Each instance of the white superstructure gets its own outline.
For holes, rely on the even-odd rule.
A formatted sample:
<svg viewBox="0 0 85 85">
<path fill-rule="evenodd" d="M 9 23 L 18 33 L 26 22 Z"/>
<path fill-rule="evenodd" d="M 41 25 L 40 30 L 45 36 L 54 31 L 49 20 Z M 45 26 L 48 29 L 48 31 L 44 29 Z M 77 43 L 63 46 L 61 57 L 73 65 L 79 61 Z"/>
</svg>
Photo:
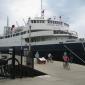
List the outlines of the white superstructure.
<svg viewBox="0 0 85 85">
<path fill-rule="evenodd" d="M 69 31 L 69 24 L 65 23 L 60 20 L 52 19 L 51 18 L 45 19 L 41 17 L 37 17 L 33 19 L 29 18 L 28 21 L 25 26 L 15 27 L 13 24 L 12 27 L 6 26 L 4 29 L 4 35 L 2 36 L 0 36 L 0 47 L 6 47 L 15 46 L 19 46 L 23 45 L 21 46 L 29 45 L 29 29 L 31 29 L 31 44 L 34 45 L 38 45 L 51 44 L 60 43 L 58 42 L 69 40 L 69 39 L 72 40 L 77 39 L 78 36 L 76 32 L 72 31 Z"/>
<path fill-rule="evenodd" d="M 14 25 L 13 24 L 11 28 L 9 25 L 9 21 L 7 17 L 7 26 L 5 26 L 4 31 L 4 35 L 2 36 L 0 36 L 0 47 L 4 47 L 19 46 L 23 46 L 28 45 L 29 47 L 29 41 L 30 41 L 32 45 L 39 45 L 54 44 L 59 44 L 59 42 L 69 42 L 73 41 L 72 42 L 76 41 L 78 42 L 77 36 L 78 38 L 78 36 L 76 32 L 72 31 L 69 30 L 69 24 L 63 22 L 61 17 L 60 15 L 59 19 L 53 18 L 55 19 L 49 18 L 45 19 L 44 16 L 44 10 L 42 8 L 42 0 L 41 1 L 41 17 L 35 17 L 34 19 L 28 18 L 28 20 L 26 24 L 25 22 L 25 26 L 14 27 L 16 26 Z"/>
</svg>

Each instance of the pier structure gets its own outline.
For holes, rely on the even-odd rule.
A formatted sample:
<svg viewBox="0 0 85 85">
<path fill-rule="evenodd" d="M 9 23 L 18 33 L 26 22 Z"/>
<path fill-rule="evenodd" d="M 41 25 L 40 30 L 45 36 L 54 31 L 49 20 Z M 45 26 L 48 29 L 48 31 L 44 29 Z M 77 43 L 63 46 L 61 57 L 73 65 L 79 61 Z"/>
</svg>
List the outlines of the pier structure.
<svg viewBox="0 0 85 85">
<path fill-rule="evenodd" d="M 11 85 L 11 84 L 14 85 L 16 84 L 17 85 L 22 85 L 22 84 L 26 85 L 31 84 L 29 85 L 33 85 L 37 84 L 35 85 L 41 85 L 39 84 L 44 85 L 42 84 L 47 85 L 85 85 L 85 75 L 84 77 L 85 73 L 85 67 L 81 65 L 75 64 L 70 64 L 71 70 L 67 70 L 63 69 L 62 64 L 64 63 L 57 61 L 52 62 L 54 63 L 39 64 L 35 64 L 34 68 L 37 70 L 41 71 L 42 72 L 43 72 L 47 74 L 45 75 L 34 77 L 21 78 L 23 79 L 16 78 L 15 80 L 6 79 L 2 80 L 4 81 L 0 80 L 0 84 L 3 85 L 8 85 L 6 84 Z"/>
</svg>

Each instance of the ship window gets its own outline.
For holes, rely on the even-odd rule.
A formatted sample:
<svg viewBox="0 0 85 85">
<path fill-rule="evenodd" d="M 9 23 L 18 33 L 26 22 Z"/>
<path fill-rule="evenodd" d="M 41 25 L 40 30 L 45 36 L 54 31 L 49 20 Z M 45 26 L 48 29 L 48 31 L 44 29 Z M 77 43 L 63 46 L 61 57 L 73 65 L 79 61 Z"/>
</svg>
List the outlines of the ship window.
<svg viewBox="0 0 85 85">
<path fill-rule="evenodd" d="M 42 20 L 42 24 L 43 23 L 46 21 Z"/>
<path fill-rule="evenodd" d="M 55 24 L 57 24 L 57 21 L 55 21 Z"/>
<path fill-rule="evenodd" d="M 16 36 L 20 35 L 18 34 L 20 33 L 16 33 Z"/>
<path fill-rule="evenodd" d="M 16 36 L 16 34 L 13 34 L 13 36 Z"/>
<path fill-rule="evenodd" d="M 56 21 L 54 21 L 54 24 L 56 24 Z"/>
<path fill-rule="evenodd" d="M 67 32 L 59 30 L 55 31 L 57 30 L 54 30 L 54 34 L 69 34 Z"/>
<path fill-rule="evenodd" d="M 22 32 L 21 31 L 21 35 L 26 34 L 26 31 Z"/>
<path fill-rule="evenodd" d="M 37 23 L 40 23 L 39 19 L 38 21 L 37 19 Z"/>
<path fill-rule="evenodd" d="M 48 24 L 50 22 L 48 19 Z"/>
<path fill-rule="evenodd" d="M 56 24 L 59 24 L 58 20 L 57 22 L 56 20 Z"/>
<path fill-rule="evenodd" d="M 35 37 L 31 38 L 31 42 L 35 42 L 48 40 L 52 39 L 56 39 L 56 37 L 50 36 L 43 36 L 39 37 Z"/>
<path fill-rule="evenodd" d="M 20 34 L 18 33 L 12 35 L 14 36 L 12 37 L 17 36 Z"/>
<path fill-rule="evenodd" d="M 7 35 L 9 36 L 5 36 L 5 38 L 9 38 L 11 36 Z"/>
<path fill-rule="evenodd" d="M 8 35 L 8 39 L 10 36 L 11 35 Z"/>
<path fill-rule="evenodd" d="M 4 37 L 7 38 L 7 36 Z"/>
<path fill-rule="evenodd" d="M 55 21 L 53 21 L 53 24 L 55 24 Z"/>
<path fill-rule="evenodd" d="M 54 30 L 54 34 L 57 34 L 58 32 Z"/>
<path fill-rule="evenodd" d="M 44 23 L 44 20 L 41 20 L 41 23 Z"/>
<path fill-rule="evenodd" d="M 69 24 L 64 23 L 65 26 L 69 27 Z"/>
<path fill-rule="evenodd" d="M 41 19 L 39 22 L 42 23 Z"/>
<path fill-rule="evenodd" d="M 40 20 L 40 23 L 44 23 L 44 20 Z"/>
<path fill-rule="evenodd" d="M 36 23 L 36 20 L 34 20 L 34 23 Z"/>
<path fill-rule="evenodd" d="M 28 42 L 29 42 L 29 38 L 26 38 L 25 41 Z"/>
<path fill-rule="evenodd" d="M 0 39 L 3 39 L 3 37 L 0 37 Z"/>
<path fill-rule="evenodd" d="M 52 21 L 48 20 L 48 23 L 52 23 Z"/>
<path fill-rule="evenodd" d="M 23 35 L 23 32 L 21 32 L 21 35 Z"/>
<path fill-rule="evenodd" d="M 33 23 L 33 20 L 31 20 L 31 23 Z"/>
<path fill-rule="evenodd" d="M 52 21 L 49 21 L 50 24 Z"/>
<path fill-rule="evenodd" d="M 9 36 L 12 37 L 12 35 Z"/>
<path fill-rule="evenodd" d="M 48 20 L 48 23 L 50 23 L 50 20 Z"/>
</svg>

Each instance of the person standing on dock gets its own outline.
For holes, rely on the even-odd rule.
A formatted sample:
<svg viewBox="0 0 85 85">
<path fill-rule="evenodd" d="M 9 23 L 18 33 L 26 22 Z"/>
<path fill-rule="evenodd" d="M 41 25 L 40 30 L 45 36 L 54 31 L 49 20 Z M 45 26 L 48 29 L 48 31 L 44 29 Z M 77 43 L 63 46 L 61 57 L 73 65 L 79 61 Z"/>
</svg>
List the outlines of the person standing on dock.
<svg viewBox="0 0 85 85">
<path fill-rule="evenodd" d="M 69 57 L 68 57 L 66 52 L 64 52 L 63 61 L 64 61 L 63 64 L 64 69 L 66 69 L 70 70 L 69 61 L 70 61 Z"/>
<path fill-rule="evenodd" d="M 35 55 L 35 57 L 38 64 L 39 56 L 39 52 L 37 51 Z"/>
<path fill-rule="evenodd" d="M 49 61 L 53 63 L 52 57 L 53 57 L 51 53 L 50 54 L 49 52 L 47 61 L 49 62 Z"/>
</svg>

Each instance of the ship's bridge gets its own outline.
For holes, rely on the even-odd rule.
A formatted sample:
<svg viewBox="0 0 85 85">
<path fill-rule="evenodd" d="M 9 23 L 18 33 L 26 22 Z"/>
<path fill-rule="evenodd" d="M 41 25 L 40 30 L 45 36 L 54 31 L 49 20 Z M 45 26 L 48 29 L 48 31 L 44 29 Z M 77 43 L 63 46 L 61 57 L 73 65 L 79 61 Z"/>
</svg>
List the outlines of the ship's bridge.
<svg viewBox="0 0 85 85">
<path fill-rule="evenodd" d="M 41 17 L 37 17 L 33 19 L 30 18 L 30 20 L 29 18 L 27 24 L 29 24 L 29 22 L 32 27 L 32 29 L 60 29 L 67 30 L 69 28 L 69 24 L 63 22 L 63 21 L 49 18 L 47 19 L 45 19 Z"/>
</svg>

